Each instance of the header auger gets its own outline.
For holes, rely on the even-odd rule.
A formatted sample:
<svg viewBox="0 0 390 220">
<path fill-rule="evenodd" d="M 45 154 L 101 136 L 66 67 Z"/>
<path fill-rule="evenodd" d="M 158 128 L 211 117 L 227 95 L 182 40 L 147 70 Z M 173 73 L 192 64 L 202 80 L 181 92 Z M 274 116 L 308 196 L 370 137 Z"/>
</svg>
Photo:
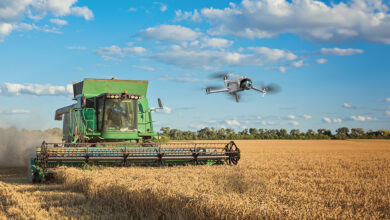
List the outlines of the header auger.
<svg viewBox="0 0 390 220">
<path fill-rule="evenodd" d="M 53 169 L 60 166 L 82 167 L 86 165 L 111 166 L 130 166 L 134 165 L 145 166 L 164 166 L 192 164 L 197 165 L 232 164 L 237 164 L 240 157 L 240 150 L 233 141 L 226 143 L 156 143 L 152 141 L 158 134 L 154 132 L 151 112 L 156 109 L 150 109 L 146 97 L 148 81 L 91 79 L 84 79 L 84 81 L 73 84 L 74 96 L 76 103 L 59 109 L 55 113 L 55 120 L 63 120 L 63 143 L 49 143 L 43 142 L 41 146 L 36 149 L 36 157 L 30 159 L 31 171 L 31 181 L 36 182 L 42 182 L 51 177 Z M 163 108 L 161 103 L 158 99 L 159 107 Z"/>
</svg>

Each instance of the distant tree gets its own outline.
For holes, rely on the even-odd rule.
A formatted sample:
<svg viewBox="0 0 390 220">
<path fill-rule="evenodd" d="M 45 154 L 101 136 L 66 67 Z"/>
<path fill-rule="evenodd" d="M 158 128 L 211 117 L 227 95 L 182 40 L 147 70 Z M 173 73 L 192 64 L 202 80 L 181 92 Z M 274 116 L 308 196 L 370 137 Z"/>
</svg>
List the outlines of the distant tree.
<svg viewBox="0 0 390 220">
<path fill-rule="evenodd" d="M 308 129 L 306 133 L 307 136 L 314 136 L 315 134 L 315 133 L 312 129 Z"/>
<path fill-rule="evenodd" d="M 300 135 L 300 130 L 298 129 L 293 129 L 290 131 L 290 135 L 295 136 L 296 136 L 296 137 Z"/>
<path fill-rule="evenodd" d="M 169 136 L 170 128 L 168 127 L 163 127 L 159 130 L 161 131 L 163 135 L 168 136 Z"/>
<path fill-rule="evenodd" d="M 164 127 L 160 129 L 160 138 L 164 136 L 172 140 L 213 140 L 220 139 L 222 140 L 227 139 L 231 140 L 238 139 L 336 139 L 359 138 L 377 138 L 390 139 L 390 131 L 383 129 L 375 131 L 371 130 L 371 129 L 366 132 L 361 128 L 353 128 L 350 130 L 346 127 L 338 128 L 333 136 L 331 130 L 322 128 L 317 130 L 318 133 L 309 128 L 306 132 L 302 132 L 298 129 L 293 129 L 288 133 L 286 129 L 283 128 L 279 129 L 264 129 L 262 128 L 258 129 L 254 128 L 244 129 L 236 133 L 233 129 L 227 128 L 222 128 L 218 129 L 206 127 L 201 129 L 196 132 L 190 131 L 184 131 L 177 129 L 171 129 L 168 127 Z M 51 129 L 50 132 L 58 132 L 62 129 Z M 7 128 L 7 130 L 17 130 L 17 128 Z M 40 131 L 29 131 L 32 132 L 42 132 Z M 0 128 L 0 132 L 4 129 Z M 50 131 L 47 129 L 46 133 Z"/>
<path fill-rule="evenodd" d="M 383 137 L 385 137 L 389 136 L 390 132 L 389 130 L 380 129 L 382 130 L 378 130 L 379 135 Z"/>
<path fill-rule="evenodd" d="M 224 128 L 220 128 L 217 132 L 217 138 L 220 139 L 226 139 L 226 132 Z"/>
<path fill-rule="evenodd" d="M 250 128 L 249 130 L 249 134 L 254 137 L 255 137 L 259 134 L 257 129 L 255 128 Z"/>
<path fill-rule="evenodd" d="M 351 136 L 354 137 L 363 137 L 365 134 L 364 130 L 361 128 L 352 128 L 351 131 Z"/>
<path fill-rule="evenodd" d="M 284 138 L 288 136 L 288 133 L 286 129 L 283 128 L 279 130 L 279 136 L 280 138 Z"/>
<path fill-rule="evenodd" d="M 317 130 L 318 134 L 326 135 L 327 136 L 332 137 L 332 133 L 331 130 L 322 128 Z"/>
<path fill-rule="evenodd" d="M 341 134 L 345 134 L 343 135 L 348 136 L 349 130 L 349 128 L 345 127 L 340 127 L 342 128 L 338 128 L 336 131 L 336 133 L 340 135 Z"/>
</svg>

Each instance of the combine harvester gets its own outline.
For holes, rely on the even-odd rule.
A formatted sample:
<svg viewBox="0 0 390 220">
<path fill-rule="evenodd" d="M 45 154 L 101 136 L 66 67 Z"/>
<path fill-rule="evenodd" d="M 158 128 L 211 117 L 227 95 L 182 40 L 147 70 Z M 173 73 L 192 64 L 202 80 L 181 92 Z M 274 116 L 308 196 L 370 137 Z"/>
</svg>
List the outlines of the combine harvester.
<svg viewBox="0 0 390 220">
<path fill-rule="evenodd" d="M 194 165 L 237 164 L 240 158 L 240 150 L 233 141 L 226 143 L 156 143 L 152 140 L 157 137 L 157 133 L 153 131 L 151 112 L 157 109 L 149 109 L 148 101 L 146 97 L 148 82 L 144 81 L 124 80 L 84 79 L 84 81 L 73 84 L 75 104 L 58 109 L 55 114 L 55 120 L 63 120 L 63 143 L 49 143 L 43 142 L 41 146 L 36 149 L 36 157 L 30 159 L 30 178 L 32 182 L 44 182 L 52 177 L 53 169 L 61 166 L 82 167 L 87 165 L 108 166 L 130 166 L 134 165 L 145 166 L 164 166 L 194 164 Z M 158 99 L 159 109 L 163 108 L 160 99 Z"/>
</svg>

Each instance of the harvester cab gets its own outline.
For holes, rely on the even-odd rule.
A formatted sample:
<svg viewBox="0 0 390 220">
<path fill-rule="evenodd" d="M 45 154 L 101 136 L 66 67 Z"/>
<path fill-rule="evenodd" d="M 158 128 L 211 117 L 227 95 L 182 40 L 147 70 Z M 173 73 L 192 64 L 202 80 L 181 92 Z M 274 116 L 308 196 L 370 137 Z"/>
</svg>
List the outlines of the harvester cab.
<svg viewBox="0 0 390 220">
<path fill-rule="evenodd" d="M 42 182 L 51 177 L 53 169 L 62 166 L 82 167 L 86 165 L 113 166 L 128 166 L 132 165 L 153 166 L 197 164 L 236 164 L 240 158 L 240 150 L 233 141 L 226 143 L 157 143 L 152 141 L 159 136 L 154 132 L 151 112 L 157 109 L 150 108 L 146 97 L 148 82 L 131 80 L 84 79 L 84 81 L 73 84 L 74 97 L 75 103 L 57 110 L 55 114 L 55 120 L 63 120 L 63 143 L 49 143 L 43 142 L 41 146 L 36 149 L 36 157 L 30 159 L 30 177 L 33 182 Z M 158 110 L 164 107 L 158 98 Z"/>
<path fill-rule="evenodd" d="M 74 83 L 73 87 L 75 104 L 58 109 L 55 115 L 55 120 L 63 120 L 63 141 L 71 143 L 119 142 L 120 141 L 142 143 L 148 142 L 157 135 L 153 130 L 151 113 L 146 96 L 148 81 L 120 80 L 114 80 L 86 79 L 78 83 Z"/>
</svg>

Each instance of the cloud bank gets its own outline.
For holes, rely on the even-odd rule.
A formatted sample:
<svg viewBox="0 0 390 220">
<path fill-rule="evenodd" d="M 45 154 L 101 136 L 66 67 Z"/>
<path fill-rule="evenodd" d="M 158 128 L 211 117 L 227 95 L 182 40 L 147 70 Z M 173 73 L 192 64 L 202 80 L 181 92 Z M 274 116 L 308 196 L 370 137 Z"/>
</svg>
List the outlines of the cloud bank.
<svg viewBox="0 0 390 220">
<path fill-rule="evenodd" d="M 380 0 L 353 0 L 351 1 L 327 4 L 323 2 L 314 0 L 296 0 L 292 1 L 282 0 L 243 0 L 240 4 L 230 3 L 228 7 L 222 9 L 212 8 L 204 8 L 199 11 L 189 12 L 176 11 L 176 20 L 206 20 L 210 25 L 209 33 L 213 35 L 230 36 L 246 38 L 252 39 L 257 38 L 271 38 L 286 33 L 294 34 L 302 38 L 316 42 L 328 42 L 326 43 L 338 42 L 351 39 L 390 44 L 390 16 L 388 6 Z"/>
<path fill-rule="evenodd" d="M 45 96 L 43 95 L 59 96 L 61 95 L 68 96 L 73 94 L 73 85 L 69 84 L 65 86 L 57 86 L 49 84 L 41 85 L 43 84 L 33 84 L 25 83 L 27 84 L 7 83 L 7 82 L 0 86 L 0 95 L 10 95 L 15 96 L 26 95 Z"/>
<path fill-rule="evenodd" d="M 49 32 L 48 30 L 56 30 L 46 27 L 39 27 L 34 24 L 21 23 L 21 20 L 27 18 L 33 21 L 37 21 L 43 19 L 48 14 L 55 17 L 50 19 L 51 22 L 59 26 L 67 24 L 67 21 L 58 18 L 72 15 L 82 17 L 86 20 L 91 20 L 94 16 L 92 11 L 88 7 L 84 6 L 80 7 L 75 5 L 78 0 L 44 0 L 46 1 L 38 0 L 4 0 L 0 2 L 0 42 L 4 40 L 12 31 L 17 30 L 17 31 L 34 30 Z"/>
</svg>

